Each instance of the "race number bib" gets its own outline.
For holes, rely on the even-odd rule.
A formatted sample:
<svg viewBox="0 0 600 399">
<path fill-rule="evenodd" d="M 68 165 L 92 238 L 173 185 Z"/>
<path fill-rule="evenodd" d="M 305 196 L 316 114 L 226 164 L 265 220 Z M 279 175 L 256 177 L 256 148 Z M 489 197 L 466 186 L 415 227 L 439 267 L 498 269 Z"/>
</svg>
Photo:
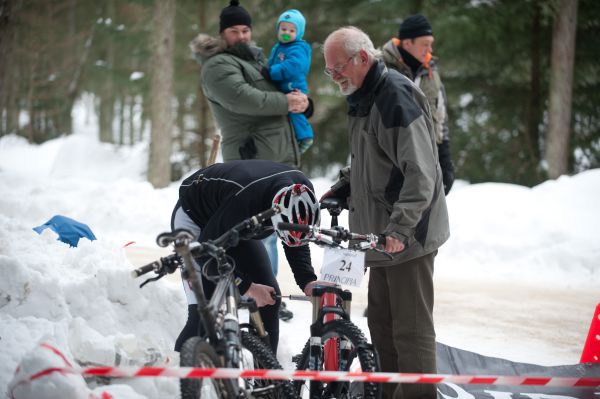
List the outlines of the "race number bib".
<svg viewBox="0 0 600 399">
<path fill-rule="evenodd" d="M 361 282 L 364 274 L 364 264 L 365 256 L 364 252 L 350 250 L 339 248 L 324 248 L 323 264 L 321 270 L 321 280 L 347 286 L 360 287 Z"/>
</svg>

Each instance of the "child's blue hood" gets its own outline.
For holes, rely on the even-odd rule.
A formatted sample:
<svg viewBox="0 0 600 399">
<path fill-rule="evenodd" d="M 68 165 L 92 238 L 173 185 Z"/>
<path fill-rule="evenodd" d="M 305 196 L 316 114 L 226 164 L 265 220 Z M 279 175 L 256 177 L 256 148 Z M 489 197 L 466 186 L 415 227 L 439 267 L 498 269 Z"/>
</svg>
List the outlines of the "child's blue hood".
<svg viewBox="0 0 600 399">
<path fill-rule="evenodd" d="M 305 23 L 306 25 L 305 19 L 301 12 L 295 9 L 290 9 L 281 14 L 277 22 L 276 27 L 277 31 L 279 30 L 279 26 L 281 22 L 288 22 L 293 23 L 296 27 L 297 33 L 296 40 L 302 40 L 305 30 Z"/>
</svg>

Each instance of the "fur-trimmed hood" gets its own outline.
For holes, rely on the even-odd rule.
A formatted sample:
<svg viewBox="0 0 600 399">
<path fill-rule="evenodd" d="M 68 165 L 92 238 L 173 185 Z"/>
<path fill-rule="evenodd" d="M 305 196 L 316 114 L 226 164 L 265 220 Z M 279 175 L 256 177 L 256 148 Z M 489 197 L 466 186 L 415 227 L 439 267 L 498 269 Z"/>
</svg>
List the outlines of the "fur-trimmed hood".
<svg viewBox="0 0 600 399">
<path fill-rule="evenodd" d="M 220 37 L 214 37 L 204 33 L 199 33 L 189 44 L 190 49 L 194 57 L 200 64 L 204 63 L 207 59 L 215 55 L 224 51 L 227 47 L 226 42 Z"/>
<path fill-rule="evenodd" d="M 200 65 L 204 64 L 207 60 L 215 55 L 222 53 L 227 53 L 244 60 L 250 60 L 257 61 L 262 64 L 264 62 L 261 49 L 253 42 L 247 43 L 238 43 L 232 46 L 228 47 L 225 41 L 220 37 L 214 37 L 203 33 L 201 33 L 191 41 L 189 45 L 194 57 Z"/>
</svg>

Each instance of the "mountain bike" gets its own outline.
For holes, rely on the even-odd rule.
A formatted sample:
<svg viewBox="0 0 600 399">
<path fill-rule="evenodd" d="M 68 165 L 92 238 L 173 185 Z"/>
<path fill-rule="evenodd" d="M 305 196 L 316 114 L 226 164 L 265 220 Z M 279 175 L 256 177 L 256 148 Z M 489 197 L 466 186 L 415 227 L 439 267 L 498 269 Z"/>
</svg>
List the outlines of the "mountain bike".
<svg viewBox="0 0 600 399">
<path fill-rule="evenodd" d="M 363 372 L 379 372 L 379 363 L 376 351 L 361 331 L 350 319 L 350 312 L 352 293 L 348 290 L 344 290 L 338 285 L 319 285 L 314 287 L 310 299 L 313 309 L 310 330 L 311 335 L 300 354 L 293 357 L 298 370 L 317 370 L 350 371 L 356 360 Z M 341 247 L 342 242 L 351 241 L 348 249 L 359 251 L 370 249 L 376 249 L 377 245 L 385 243 L 385 236 L 370 234 L 357 234 L 337 225 L 337 217 L 342 208 L 337 209 L 337 203 L 329 203 L 334 226 L 330 229 L 325 229 L 314 226 L 280 223 L 277 228 L 309 233 L 309 241 L 321 246 L 332 247 Z M 295 392 L 301 396 L 307 391 L 310 399 L 325 398 L 357 398 L 373 399 L 381 397 L 381 384 L 369 382 L 365 383 L 329 381 L 312 381 L 294 381 Z M 289 295 L 289 299 L 303 299 L 299 296 Z"/>
<path fill-rule="evenodd" d="M 158 275 L 143 282 L 141 287 L 181 268 L 185 271 L 183 277 L 189 280 L 197 300 L 199 313 L 203 329 L 203 335 L 189 338 L 183 345 L 180 354 L 180 363 L 181 367 L 264 369 L 282 369 L 268 344 L 268 335 L 264 328 L 256 303 L 253 299 L 240 296 L 234 277 L 235 261 L 225 253 L 228 248 L 238 245 L 239 241 L 250 239 L 262 230 L 262 224 L 280 211 L 278 207 L 274 207 L 243 221 L 226 232 L 218 238 L 201 243 L 197 242 L 189 231 L 179 229 L 172 232 L 160 234 L 157 238 L 157 244 L 161 247 L 174 246 L 175 253 L 132 271 L 133 276 L 138 277 L 151 271 Z M 290 381 L 286 380 L 242 379 L 194 379 L 181 379 L 180 386 L 182 399 L 213 398 L 298 398 Z M 193 259 L 208 258 L 201 268 L 202 277 L 215 282 L 216 287 L 211 298 L 207 299 Z M 248 308 L 250 323 L 240 323 L 238 309 Z M 247 351 L 252 355 L 250 360 L 243 354 Z"/>
</svg>

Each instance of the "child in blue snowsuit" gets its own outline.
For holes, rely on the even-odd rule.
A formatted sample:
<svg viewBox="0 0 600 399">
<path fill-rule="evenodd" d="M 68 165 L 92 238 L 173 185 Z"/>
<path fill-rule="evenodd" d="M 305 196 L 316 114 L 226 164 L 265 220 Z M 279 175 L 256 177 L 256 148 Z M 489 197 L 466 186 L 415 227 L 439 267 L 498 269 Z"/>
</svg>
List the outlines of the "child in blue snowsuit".
<svg viewBox="0 0 600 399">
<path fill-rule="evenodd" d="M 269 67 L 265 72 L 268 78 L 275 83 L 280 91 L 288 93 L 294 90 L 298 90 L 306 94 L 308 89 L 306 78 L 309 70 L 311 59 L 311 47 L 306 41 L 302 40 L 305 30 L 305 18 L 298 10 L 292 9 L 284 12 L 277 21 L 277 32 L 278 42 L 272 49 L 268 62 Z M 303 154 L 313 143 L 313 131 L 305 115 L 301 113 L 289 113 L 300 151 Z"/>
</svg>

